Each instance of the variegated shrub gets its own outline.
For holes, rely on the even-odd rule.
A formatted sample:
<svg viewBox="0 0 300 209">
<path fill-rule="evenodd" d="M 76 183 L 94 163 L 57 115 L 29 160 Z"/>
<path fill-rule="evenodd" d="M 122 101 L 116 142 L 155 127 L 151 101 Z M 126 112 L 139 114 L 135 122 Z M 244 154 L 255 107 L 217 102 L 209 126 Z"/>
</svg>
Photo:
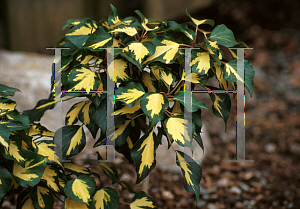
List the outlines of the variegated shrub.
<svg viewBox="0 0 300 209">
<path fill-rule="evenodd" d="M 83 126 L 87 127 L 95 139 L 94 147 L 105 145 L 107 140 L 114 141 L 116 151 L 123 154 L 129 162 L 135 164 L 137 177 L 136 184 L 142 182 L 156 166 L 156 151 L 164 135 L 168 140 L 169 145 L 176 153 L 177 165 L 181 168 L 184 179 L 184 186 L 187 191 L 194 193 L 198 202 L 202 169 L 191 157 L 174 148 L 172 143 L 192 149 L 192 141 L 196 140 L 204 150 L 200 135 L 202 123 L 201 118 L 202 109 L 209 110 L 204 103 L 191 96 L 192 106 L 189 111 L 192 118 L 190 126 L 192 130 L 192 137 L 185 137 L 188 128 L 186 119 L 185 92 L 185 81 L 189 81 L 193 90 L 196 85 L 206 90 L 227 90 L 230 84 L 235 90 L 237 81 L 243 81 L 237 71 L 237 51 L 228 47 L 247 47 L 245 43 L 237 43 L 233 34 L 225 25 L 218 25 L 209 32 L 200 29 L 204 23 L 214 27 L 214 20 L 196 20 L 187 13 L 192 22 L 178 24 L 173 21 L 150 20 L 139 11 L 135 11 L 139 17 L 129 17 L 122 19 L 115 8 L 111 5 L 112 11 L 107 19 L 97 22 L 88 18 L 76 20 L 71 19 L 62 27 L 69 30 L 57 44 L 56 47 L 71 48 L 62 50 L 61 85 L 63 92 L 61 96 L 70 99 L 77 97 L 85 98 L 85 100 L 74 104 L 65 116 L 65 126 L 61 127 L 62 134 L 62 160 L 55 151 L 55 134 L 39 123 L 46 110 L 54 109 L 55 103 L 54 87 L 55 69 L 53 63 L 52 89 L 49 98 L 40 100 L 33 109 L 25 111 L 21 114 L 15 109 L 17 103 L 6 97 L 13 96 L 17 90 L 0 84 L 0 206 L 5 196 L 19 194 L 17 201 L 17 208 L 26 208 L 49 209 L 53 207 L 55 197 L 65 196 L 63 200 L 65 208 L 81 208 L 114 209 L 118 208 L 119 200 L 117 184 L 135 194 L 130 204 L 130 208 L 157 208 L 144 191 L 135 192 L 129 182 L 121 181 L 116 168 L 108 166 L 104 161 L 95 162 L 103 169 L 103 173 L 111 179 L 114 186 L 102 188 L 96 182 L 95 178 L 100 178 L 100 175 L 72 162 L 63 161 L 81 152 L 86 145 L 86 138 Z M 114 53 L 114 75 L 110 78 L 114 81 L 115 95 L 114 107 L 115 132 L 107 137 L 107 81 L 108 63 L 107 48 L 119 48 Z M 212 110 L 215 115 L 223 119 L 226 125 L 231 105 L 231 100 L 228 94 L 210 93 L 210 97 L 213 103 Z M 254 72 L 250 63 L 245 61 L 245 86 L 252 97 Z M 185 74 L 185 48 L 191 48 L 191 73 Z M 206 81 L 215 77 L 219 83 L 218 87 L 208 86 Z M 225 50 L 229 50 L 233 60 L 225 60 L 220 45 Z M 98 160 L 103 160 L 102 156 L 97 152 Z M 100 137 L 96 137 L 100 129 Z M 156 126 L 158 131 L 154 131 Z"/>
</svg>

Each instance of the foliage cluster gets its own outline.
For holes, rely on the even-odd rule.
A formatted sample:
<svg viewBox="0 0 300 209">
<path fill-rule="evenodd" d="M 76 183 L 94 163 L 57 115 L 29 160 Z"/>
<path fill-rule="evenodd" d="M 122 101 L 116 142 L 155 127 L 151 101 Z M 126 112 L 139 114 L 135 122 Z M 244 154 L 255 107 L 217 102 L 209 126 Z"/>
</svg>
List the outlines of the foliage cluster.
<svg viewBox="0 0 300 209">
<path fill-rule="evenodd" d="M 55 134 L 39 123 L 46 110 L 54 109 L 55 104 L 54 85 L 55 69 L 52 65 L 51 92 L 49 98 L 40 100 L 33 109 L 24 111 L 21 115 L 15 108 L 17 103 L 6 97 L 13 96 L 17 90 L 0 84 L 0 198 L 18 193 L 17 208 L 26 208 L 49 209 L 53 207 L 54 197 L 65 196 L 64 203 L 66 208 L 117 208 L 119 204 L 118 189 L 109 187 L 104 188 L 96 184 L 95 179 L 102 176 L 72 162 L 62 162 L 81 152 L 86 145 L 86 138 L 83 126 L 87 127 L 95 139 L 94 147 L 105 145 L 107 140 L 114 140 L 116 151 L 123 154 L 129 162 L 135 164 L 137 177 L 136 184 L 142 182 L 156 166 L 156 151 L 164 135 L 168 140 L 169 145 L 176 153 L 177 165 L 181 168 L 184 179 L 184 186 L 187 191 L 194 193 L 198 202 L 202 169 L 190 156 L 184 157 L 184 153 L 174 149 L 172 142 L 193 150 L 192 141 L 195 140 L 204 150 L 200 134 L 202 125 L 201 116 L 202 109 L 209 110 L 204 103 L 192 96 L 192 107 L 189 111 L 185 104 L 185 81 L 191 82 L 192 91 L 197 85 L 206 90 L 228 90 L 230 84 L 236 90 L 236 81 L 243 81 L 237 71 L 237 51 L 228 47 L 247 47 L 245 43 L 237 43 L 232 32 L 223 24 L 215 26 L 211 32 L 200 29 L 203 24 L 214 26 L 214 21 L 209 19 L 196 20 L 187 13 L 192 22 L 178 24 L 173 21 L 152 20 L 143 16 L 140 11 L 135 11 L 140 18 L 132 17 L 121 19 L 115 7 L 111 6 L 112 11 L 107 19 L 97 22 L 88 18 L 67 21 L 62 30 L 69 29 L 55 47 L 71 48 L 62 50 L 61 85 L 63 91 L 62 96 L 69 99 L 80 97 L 86 100 L 73 104 L 65 118 L 65 126 L 61 127 L 62 136 L 62 160 L 55 152 Z M 115 133 L 106 138 L 107 85 L 108 65 L 106 48 L 114 48 L 114 75 L 109 77 L 115 82 L 115 100 L 114 105 Z M 130 208 L 157 208 L 144 191 L 134 191 L 129 183 L 120 180 L 117 170 L 103 162 L 96 162 L 113 183 L 135 194 L 130 204 Z M 213 113 L 224 120 L 225 126 L 230 112 L 231 100 L 228 94 L 210 93 Z M 251 64 L 245 60 L 245 86 L 252 97 L 254 73 Z M 192 114 L 192 138 L 184 138 L 184 133 L 187 129 L 185 114 L 186 109 Z M 191 74 L 185 74 L 185 52 L 183 48 L 191 48 Z M 225 60 L 220 46 L 231 52 L 232 60 Z M 219 87 L 205 85 L 210 78 L 217 78 Z M 103 158 L 97 152 L 99 161 Z M 159 132 L 153 132 L 156 126 Z M 96 138 L 99 130 L 100 137 Z"/>
</svg>

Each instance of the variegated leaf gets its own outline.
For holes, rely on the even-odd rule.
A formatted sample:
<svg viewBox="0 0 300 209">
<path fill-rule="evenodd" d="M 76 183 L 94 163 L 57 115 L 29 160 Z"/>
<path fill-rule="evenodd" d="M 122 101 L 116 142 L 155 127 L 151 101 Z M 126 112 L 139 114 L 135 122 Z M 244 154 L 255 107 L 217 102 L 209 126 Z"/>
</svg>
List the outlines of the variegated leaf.
<svg viewBox="0 0 300 209">
<path fill-rule="evenodd" d="M 227 119 L 228 121 L 231 106 L 231 102 L 230 98 L 228 94 L 220 93 L 210 93 L 209 95 L 213 103 L 212 108 L 213 112 L 216 116 L 221 118 L 224 120 L 225 124 L 225 132 L 227 128 Z M 204 86 L 206 90 L 222 90 L 211 86 Z"/>
<path fill-rule="evenodd" d="M 116 8 L 111 4 L 110 4 L 112 12 L 109 14 L 108 20 L 108 24 L 109 26 L 114 25 L 122 21 L 120 20 L 118 12 Z"/>
<path fill-rule="evenodd" d="M 116 34 L 117 33 L 125 33 L 129 36 L 135 36 L 138 32 L 138 31 L 137 27 L 131 25 L 127 25 L 121 24 L 119 25 L 110 31 L 110 33 Z"/>
<path fill-rule="evenodd" d="M 0 110 L 3 111 L 7 110 L 10 111 L 14 110 L 16 106 L 17 105 L 15 101 L 12 101 L 12 100 L 8 98 L 0 97 Z"/>
<path fill-rule="evenodd" d="M 184 176 L 184 187 L 187 191 L 195 194 L 197 202 L 199 201 L 199 198 L 200 186 L 199 186 L 202 175 L 202 170 L 200 166 L 190 157 L 186 154 L 180 151 L 176 151 L 176 160 L 177 160 L 176 164 L 181 168 L 183 176 Z"/>
<path fill-rule="evenodd" d="M 124 181 L 120 181 L 119 183 L 122 187 L 122 190 L 126 189 L 127 190 L 131 193 L 136 193 L 133 189 L 131 185 L 132 184 L 128 184 L 130 183 Z"/>
<path fill-rule="evenodd" d="M 57 131 L 54 137 L 54 141 L 57 141 L 62 140 L 62 149 L 63 159 L 66 159 L 81 152 L 84 147 L 85 147 L 86 141 L 85 133 L 82 126 L 74 125 L 70 126 L 65 126 L 59 129 L 63 129 L 61 131 Z M 62 136 L 59 135 L 59 133 L 62 133 Z"/>
<path fill-rule="evenodd" d="M 149 66 L 151 67 L 150 68 L 151 72 L 155 77 L 155 78 L 166 86 L 168 86 L 167 87 L 172 85 L 176 78 L 175 77 L 170 70 L 165 67 L 164 65 L 160 64 L 153 64 Z"/>
<path fill-rule="evenodd" d="M 74 201 L 77 201 L 83 203 L 88 204 L 92 194 L 93 194 L 96 187 L 96 184 L 94 178 L 92 177 L 81 175 L 83 176 L 78 176 L 77 179 L 72 179 L 67 182 L 64 188 L 64 191 L 68 198 L 69 198 Z"/>
<path fill-rule="evenodd" d="M 159 93 L 155 93 L 149 92 L 151 93 L 147 93 L 141 98 L 140 103 L 142 109 L 144 113 L 148 116 L 150 120 L 149 129 L 150 129 L 154 126 L 160 121 L 164 118 L 164 111 L 167 109 L 169 104 L 168 101 L 167 97 L 163 94 Z"/>
<path fill-rule="evenodd" d="M 96 191 L 94 195 L 94 199 L 96 200 L 95 207 L 95 209 L 117 209 L 119 204 L 119 196 L 117 192 L 117 191 L 112 188 L 108 187 L 106 187 Z"/>
<path fill-rule="evenodd" d="M 144 191 L 140 191 L 136 193 L 132 200 L 130 205 L 130 209 L 150 209 L 157 208 Z"/>
<path fill-rule="evenodd" d="M 54 199 L 51 191 L 47 188 L 40 186 L 35 186 L 30 190 L 31 196 L 33 203 L 34 207 L 37 209 L 52 209 L 54 204 Z"/>
<path fill-rule="evenodd" d="M 28 136 L 39 136 L 54 137 L 54 132 L 50 131 L 45 127 L 39 124 L 33 124 L 35 125 L 31 125 L 28 133 Z"/>
<path fill-rule="evenodd" d="M 188 12 L 186 8 L 186 13 L 191 19 L 194 23 L 194 24 L 198 26 L 202 24 L 208 24 L 212 26 L 214 26 L 215 22 L 214 24 L 214 20 L 210 19 L 208 19 L 198 20 L 192 17 L 191 16 Z"/>
<path fill-rule="evenodd" d="M 157 138 L 153 128 L 152 130 L 148 132 L 143 136 L 136 142 L 131 150 L 131 157 L 133 160 L 136 166 L 136 171 L 137 177 L 136 184 L 140 183 L 143 179 L 145 179 L 148 175 L 154 168 L 156 164 L 155 156 L 157 147 L 158 147 L 159 142 Z"/>
<path fill-rule="evenodd" d="M 40 121 L 41 118 L 47 110 L 53 109 L 55 105 L 55 100 L 53 99 L 41 99 L 43 100 L 39 100 L 37 104 L 33 109 L 29 110 L 25 110 L 22 114 L 23 115 L 28 115 L 30 123 L 33 123 L 35 121 Z"/>
<path fill-rule="evenodd" d="M 10 172 L 5 168 L 1 166 L 0 167 L 0 174 L 1 172 L 0 179 L 0 199 L 1 199 L 5 196 L 7 192 L 10 188 L 12 181 L 12 176 Z"/>
<path fill-rule="evenodd" d="M 0 124 L 0 144 L 4 146 L 7 150 L 9 147 L 9 137 L 11 133 L 11 132 L 7 126 L 3 124 Z"/>
<path fill-rule="evenodd" d="M 116 101 L 121 101 L 125 103 L 130 107 L 133 107 L 136 101 L 145 94 L 145 92 L 141 84 L 140 83 L 130 82 L 126 84 L 125 87 L 119 87 L 115 92 L 115 97 Z"/>
<path fill-rule="evenodd" d="M 91 174 L 88 168 L 83 167 L 75 164 L 73 163 L 63 163 L 64 167 L 65 170 L 70 173 L 73 174 L 78 175 L 76 176 L 83 175 L 89 175 Z"/>
<path fill-rule="evenodd" d="M 43 141 L 39 141 L 36 143 L 37 149 L 37 153 L 48 158 L 49 161 L 58 162 L 59 164 L 59 158 L 56 154 L 55 150 L 54 149 L 57 145 L 53 143 L 53 140 L 41 140 Z"/>
<path fill-rule="evenodd" d="M 55 166 L 51 165 L 46 165 L 46 167 L 42 176 L 41 181 L 45 181 L 48 187 L 49 188 L 53 191 L 55 192 L 59 192 L 60 190 L 58 184 L 58 170 Z"/>
<path fill-rule="evenodd" d="M 125 104 L 122 106 L 123 107 L 119 109 L 114 111 L 114 115 L 134 114 L 135 113 L 141 109 L 140 102 L 140 100 L 138 100 L 133 107 L 129 107 L 129 106 Z"/>
<path fill-rule="evenodd" d="M 113 79 L 112 74 L 109 74 L 111 80 L 113 80 L 115 82 L 119 81 L 120 82 L 128 81 L 130 79 L 129 75 L 128 66 L 128 62 L 122 59 L 115 59 L 114 62 L 114 77 Z"/>
<path fill-rule="evenodd" d="M 219 86 L 220 84 L 221 89 L 228 90 L 228 86 L 226 81 L 224 79 L 224 74 L 219 65 L 215 62 L 214 61 L 214 65 L 216 77 L 219 82 Z"/>
<path fill-rule="evenodd" d="M 79 112 L 80 112 L 82 108 L 85 104 L 85 101 L 81 102 L 80 102 L 73 105 L 70 109 L 66 115 L 65 123 L 67 126 L 72 125 L 76 123 L 77 123 L 78 119 Z"/>
<path fill-rule="evenodd" d="M 207 81 L 207 77 L 206 75 L 202 76 L 200 76 L 200 75 L 196 73 L 192 73 L 185 76 L 185 72 L 183 72 L 182 75 L 181 80 L 186 80 L 192 83 L 197 84 L 204 85 Z"/>
<path fill-rule="evenodd" d="M 184 133 L 188 133 L 187 126 L 187 122 L 182 115 L 176 115 L 174 116 L 169 118 L 164 122 L 165 126 L 165 130 L 169 137 L 170 137 L 175 141 L 181 146 L 192 148 L 190 149 L 193 150 L 192 143 L 192 138 L 187 134 L 186 138 Z"/>
<path fill-rule="evenodd" d="M 40 180 L 44 172 L 46 166 L 46 162 L 47 158 L 36 153 L 27 150 L 23 150 L 22 154 L 25 159 L 26 159 L 24 168 L 15 162 L 13 166 L 13 174 L 14 178 L 18 184 L 24 187 L 33 186 L 35 186 Z"/>
<path fill-rule="evenodd" d="M 89 208 L 86 204 L 76 201 L 73 200 L 67 197 L 68 198 L 65 198 L 64 206 L 66 206 L 63 208 L 68 209 L 89 209 Z"/>
<path fill-rule="evenodd" d="M 97 90 L 100 84 L 100 80 L 97 76 L 96 73 L 91 71 L 86 65 L 77 65 L 76 68 L 73 68 L 68 76 L 68 88 L 67 86 L 68 91 L 85 91 L 88 93 L 92 90 Z"/>
<path fill-rule="evenodd" d="M 76 47 L 81 48 L 88 39 L 90 37 L 89 35 L 95 32 L 98 27 L 95 21 L 88 19 L 86 19 L 75 26 L 67 33 L 65 35 L 66 38 L 73 43 Z"/>
<path fill-rule="evenodd" d="M 119 182 L 119 178 L 118 171 L 113 167 L 108 166 L 106 162 L 100 162 L 104 160 L 103 159 L 99 153 L 98 151 L 97 153 L 98 159 L 98 163 L 99 165 L 102 169 L 105 175 L 111 179 L 112 180 L 112 184 L 118 183 Z"/>
<path fill-rule="evenodd" d="M 206 52 L 197 52 L 195 57 L 195 53 L 192 53 L 192 61 L 190 65 L 191 67 L 192 65 L 192 72 L 194 72 L 200 75 L 204 75 L 207 74 L 208 70 L 211 68 L 210 63 L 210 57 L 208 53 Z"/>
<path fill-rule="evenodd" d="M 148 92 L 156 92 L 156 88 L 154 87 L 153 82 L 154 79 L 151 78 L 150 73 L 149 73 L 145 71 L 143 72 L 142 73 L 142 80 L 144 84 L 147 88 Z"/>
<path fill-rule="evenodd" d="M 143 28 L 147 31 L 157 32 L 158 31 L 163 27 L 164 24 L 165 26 L 165 22 L 158 20 L 151 20 L 149 17 L 149 19 L 144 17 L 144 15 L 138 10 L 134 11 L 139 15 L 142 20 L 142 23 L 141 24 Z M 152 25 L 154 25 L 154 27 L 149 27 Z M 160 24 L 160 26 L 157 25 Z"/>
<path fill-rule="evenodd" d="M 150 63 L 155 61 L 159 61 L 166 64 L 172 64 L 176 59 L 179 55 L 179 44 L 168 37 L 159 35 L 159 36 L 154 37 L 152 41 L 153 44 L 156 45 L 155 53 L 147 58 L 143 63 L 145 65 L 150 64 Z"/>
<path fill-rule="evenodd" d="M 86 47 L 92 51 L 99 51 L 99 48 L 107 48 L 112 46 L 113 44 L 113 39 L 110 34 L 108 34 L 107 30 L 103 27 L 99 27 L 87 40 L 84 46 L 85 47 Z"/>
<path fill-rule="evenodd" d="M 183 23 L 179 24 L 174 21 L 168 21 L 166 30 L 169 30 L 181 32 L 185 34 L 189 39 L 194 40 L 196 36 L 194 31 L 188 28 L 187 24 L 185 23 Z"/>
<path fill-rule="evenodd" d="M 33 207 L 33 202 L 31 197 L 30 194 L 30 190 L 26 190 L 24 191 L 18 196 L 17 201 L 17 206 L 16 204 L 17 209 L 35 209 L 34 205 Z"/>
</svg>

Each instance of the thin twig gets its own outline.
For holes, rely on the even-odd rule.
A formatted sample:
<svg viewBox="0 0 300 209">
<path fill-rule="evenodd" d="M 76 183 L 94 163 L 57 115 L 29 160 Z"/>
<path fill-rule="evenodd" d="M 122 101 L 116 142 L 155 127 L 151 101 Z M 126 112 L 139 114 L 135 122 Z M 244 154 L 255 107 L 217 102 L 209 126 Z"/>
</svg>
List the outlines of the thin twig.
<svg viewBox="0 0 300 209">
<path fill-rule="evenodd" d="M 181 79 L 176 85 L 172 91 L 169 93 L 172 94 L 173 92 L 179 85 L 182 81 Z"/>
<path fill-rule="evenodd" d="M 130 205 L 130 203 L 126 203 L 126 202 L 119 201 L 119 203 L 126 204 L 126 205 Z"/>
<path fill-rule="evenodd" d="M 131 119 L 132 120 L 133 120 L 138 117 L 145 114 L 146 113 L 142 113 L 138 115 Z"/>
</svg>

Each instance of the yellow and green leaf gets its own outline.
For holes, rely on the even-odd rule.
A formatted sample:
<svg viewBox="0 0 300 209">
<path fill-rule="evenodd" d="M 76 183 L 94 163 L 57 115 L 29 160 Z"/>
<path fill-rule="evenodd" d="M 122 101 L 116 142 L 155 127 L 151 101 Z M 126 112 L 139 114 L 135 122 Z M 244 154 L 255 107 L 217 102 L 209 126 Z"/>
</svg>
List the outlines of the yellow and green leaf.
<svg viewBox="0 0 300 209">
<path fill-rule="evenodd" d="M 55 105 L 55 100 L 53 99 L 42 99 L 41 101 L 40 99 L 35 107 L 35 108 L 29 110 L 25 110 L 22 114 L 23 115 L 28 115 L 30 123 L 33 123 L 35 121 L 40 121 L 41 118 L 47 110 L 53 109 Z"/>
<path fill-rule="evenodd" d="M 113 82 L 122 81 L 120 82 L 128 81 L 130 79 L 128 71 L 128 62 L 122 59 L 115 59 L 114 62 L 114 77 L 113 79 L 112 74 L 109 74 L 111 80 L 115 81 Z"/>
<path fill-rule="evenodd" d="M 86 144 L 86 140 L 85 133 L 82 126 L 74 125 L 70 126 L 65 126 L 61 128 L 62 130 L 61 129 L 62 136 L 57 136 L 57 140 L 62 140 L 62 149 L 63 159 L 66 159 L 72 156 L 77 154 L 82 151 Z M 60 138 L 58 137 L 62 137 L 62 139 Z"/>
<path fill-rule="evenodd" d="M 191 16 L 188 12 L 186 8 L 186 14 L 190 17 L 194 24 L 198 26 L 202 24 L 208 24 L 212 26 L 214 26 L 215 22 L 214 24 L 214 20 L 210 19 L 208 19 L 198 20 L 192 17 Z"/>
<path fill-rule="evenodd" d="M 153 84 L 154 79 L 151 78 L 150 73 L 149 73 L 145 71 L 143 71 L 142 74 L 142 80 L 144 84 L 147 88 L 148 92 L 156 92 L 156 89 Z"/>
<path fill-rule="evenodd" d="M 150 129 L 154 126 L 160 121 L 164 118 L 164 111 L 168 108 L 169 104 L 167 97 L 163 94 L 159 93 L 154 93 L 150 92 L 148 93 L 147 93 L 140 99 L 141 103 L 140 101 L 141 108 L 145 114 L 149 117 L 150 121 L 149 128 Z"/>
<path fill-rule="evenodd" d="M 169 137 L 171 138 L 179 144 L 180 146 L 187 147 L 191 148 L 192 151 L 192 138 L 186 133 L 188 133 L 187 126 L 187 122 L 182 115 L 177 115 L 172 117 L 171 117 L 166 120 L 165 119 L 164 125 L 165 123 L 165 130 Z"/>
<path fill-rule="evenodd" d="M 171 86 L 174 82 L 176 78 L 175 77 L 171 72 L 170 70 L 166 68 L 163 64 L 159 63 L 157 64 L 151 64 L 150 66 L 151 74 L 153 74 L 158 81 L 162 83 L 167 87 Z"/>
<path fill-rule="evenodd" d="M 100 167 L 101 167 L 105 175 L 108 177 L 112 180 L 112 184 L 118 183 L 119 182 L 119 178 L 118 171 L 117 172 L 116 168 L 108 166 L 106 162 L 103 162 L 103 159 L 99 153 L 98 151 L 97 153 L 98 159 L 98 163 Z"/>
<path fill-rule="evenodd" d="M 166 30 L 176 31 L 184 33 L 190 40 L 194 40 L 196 36 L 194 31 L 188 28 L 187 24 L 185 23 L 183 23 L 179 24 L 174 21 L 168 21 Z"/>
<path fill-rule="evenodd" d="M 130 209 L 153 209 L 157 208 L 145 192 L 141 191 L 140 191 L 136 193 L 132 200 L 130 205 Z"/>
<path fill-rule="evenodd" d="M 213 103 L 212 108 L 213 112 L 216 116 L 221 118 L 224 120 L 225 124 L 225 132 L 227 128 L 227 122 L 229 115 L 231 107 L 231 102 L 230 98 L 228 94 L 220 93 L 209 93 L 209 95 Z M 204 86 L 206 90 L 223 90 L 218 88 L 210 86 Z"/>
<path fill-rule="evenodd" d="M 96 73 L 91 71 L 87 66 L 83 65 L 77 65 L 76 68 L 73 68 L 68 76 L 68 91 L 85 91 L 88 93 L 92 90 L 97 90 L 100 84 L 100 80 L 97 76 Z"/>
<path fill-rule="evenodd" d="M 219 65 L 215 62 L 214 63 L 214 67 L 216 71 L 216 73 L 215 71 L 216 77 L 219 82 L 220 88 L 225 90 L 229 90 L 228 89 L 227 81 L 224 80 L 224 74 Z"/>
<path fill-rule="evenodd" d="M 68 209 L 89 209 L 89 208 L 86 204 L 76 201 L 73 200 L 69 198 L 65 198 L 64 206 L 66 206 L 63 208 Z"/>
<path fill-rule="evenodd" d="M 41 140 L 43 141 L 38 141 L 36 144 L 38 150 L 37 153 L 48 158 L 49 162 L 50 161 L 58 162 L 60 165 L 59 158 L 58 156 L 57 156 L 55 151 L 54 148 L 55 147 L 58 145 L 54 144 L 53 140 Z"/>
<path fill-rule="evenodd" d="M 199 188 L 200 181 L 202 177 L 202 170 L 200 166 L 190 157 L 186 154 L 182 152 L 177 150 L 176 153 L 176 163 L 181 169 L 184 179 L 184 187 L 187 191 L 195 194 L 197 202 L 199 201 L 199 197 L 200 187 Z"/>
<path fill-rule="evenodd" d="M 60 191 L 57 181 L 58 183 L 58 171 L 56 167 L 52 165 L 46 165 L 46 167 L 43 174 L 41 178 L 42 181 L 46 181 L 47 186 L 53 191 L 55 192 L 59 192 Z"/>
<path fill-rule="evenodd" d="M 18 196 L 17 201 L 17 208 L 20 209 L 35 209 L 34 204 L 33 206 L 33 201 L 30 194 L 30 190 L 26 190 L 24 191 Z"/>
<path fill-rule="evenodd" d="M 198 109 L 202 108 L 208 110 L 209 110 L 205 104 L 204 102 L 200 101 L 199 102 L 193 94 L 191 95 L 192 105 L 191 110 L 192 112 L 196 112 Z M 191 104 L 185 104 L 185 98 L 184 100 L 185 95 L 185 91 L 178 91 L 178 92 L 174 94 L 174 100 L 175 100 L 186 106 Z M 189 111 L 189 108 L 186 109 Z"/>
<path fill-rule="evenodd" d="M 148 175 L 154 168 L 156 164 L 155 156 L 157 147 L 159 143 L 154 132 L 154 128 L 152 130 L 148 132 L 143 136 L 136 142 L 131 150 L 131 157 L 133 160 L 136 166 L 136 171 L 137 177 L 136 184 L 140 183 L 143 179 L 145 179 Z"/>
<path fill-rule="evenodd" d="M 36 153 L 32 152 L 28 150 L 22 150 L 22 154 L 25 159 L 26 159 L 24 167 L 20 166 L 19 164 L 15 162 L 13 166 L 13 174 L 14 178 L 18 184 L 24 187 L 33 186 L 35 186 L 40 180 L 44 172 L 46 166 L 46 162 L 47 158 Z"/>
<path fill-rule="evenodd" d="M 40 186 L 34 186 L 30 191 L 33 204 L 36 209 L 52 209 L 54 204 L 54 199 L 51 190 L 50 190 L 47 188 Z"/>
<path fill-rule="evenodd" d="M 87 40 L 84 46 L 85 47 L 86 47 L 92 51 L 99 51 L 99 48 L 107 48 L 112 46 L 113 44 L 113 39 L 111 35 L 109 34 L 107 30 L 102 27 L 99 27 Z"/>
<path fill-rule="evenodd" d="M 208 53 L 206 52 L 197 52 L 195 57 L 194 53 L 192 53 L 192 61 L 190 65 L 191 67 L 192 65 L 192 72 L 194 72 L 200 75 L 202 75 L 207 74 L 209 69 L 211 68 L 210 63 L 210 57 Z"/>
<path fill-rule="evenodd" d="M 10 111 L 14 110 L 17 104 L 16 103 L 16 102 L 9 99 L 8 98 L 0 97 L 0 110 L 4 111 L 6 110 Z"/>
<path fill-rule="evenodd" d="M 78 176 L 77 179 L 72 179 L 67 182 L 64 188 L 64 191 L 68 198 L 72 199 L 71 200 L 83 203 L 88 204 L 92 194 L 93 194 L 96 187 L 96 184 L 94 178 L 89 176 L 81 175 L 82 176 Z"/>
<path fill-rule="evenodd" d="M 179 46 L 180 46 L 177 42 L 173 41 L 169 38 L 166 36 L 156 36 L 152 41 L 153 44 L 156 45 L 155 53 L 147 58 L 143 63 L 145 65 L 150 64 L 150 63 L 155 61 L 159 61 L 166 64 L 171 64 L 175 61 L 179 54 Z"/>
<path fill-rule="evenodd" d="M 28 136 L 39 136 L 54 137 L 54 132 L 50 131 L 45 127 L 39 124 L 33 124 L 35 125 L 31 125 L 28 133 Z"/>
<path fill-rule="evenodd" d="M 81 102 L 80 102 L 73 105 L 70 109 L 66 115 L 66 117 L 65 122 L 67 126 L 72 125 L 76 123 L 77 123 L 78 119 L 79 112 L 80 112 L 82 108 L 85 104 L 85 101 Z"/>
<path fill-rule="evenodd" d="M 145 92 L 141 84 L 140 83 L 130 82 L 123 87 L 119 87 L 115 92 L 115 97 L 116 101 L 121 101 L 128 105 L 129 107 L 133 107 L 136 101 L 145 94 Z"/>
<path fill-rule="evenodd" d="M 0 124 L 0 144 L 4 146 L 7 150 L 9 147 L 9 137 L 11 133 L 11 132 L 7 126 L 3 124 Z"/>
<path fill-rule="evenodd" d="M 98 27 L 95 21 L 88 19 L 86 19 L 75 26 L 68 32 L 65 35 L 66 39 L 67 39 L 76 46 L 76 47 L 81 48 L 89 38 L 90 37 L 89 35 L 94 33 Z"/>
<path fill-rule="evenodd" d="M 88 168 L 83 167 L 75 164 L 73 163 L 63 163 L 64 167 L 65 170 L 70 173 L 73 174 L 78 175 L 76 176 L 83 175 L 89 175 L 91 174 Z"/>
<path fill-rule="evenodd" d="M 119 196 L 117 192 L 117 191 L 112 188 L 108 187 L 107 187 L 97 190 L 94 196 L 95 201 L 96 199 L 95 205 L 95 209 L 117 209 L 119 204 Z"/>
<path fill-rule="evenodd" d="M 137 27 L 131 25 L 127 25 L 121 24 L 119 25 L 113 29 L 108 32 L 115 34 L 118 33 L 125 33 L 129 36 L 135 36 L 138 32 L 138 31 Z"/>
<path fill-rule="evenodd" d="M 138 100 L 133 107 L 129 107 L 129 106 L 125 104 L 122 106 L 123 107 L 117 110 L 115 110 L 114 115 L 134 114 L 135 113 L 141 109 L 140 102 L 140 100 Z"/>
</svg>

